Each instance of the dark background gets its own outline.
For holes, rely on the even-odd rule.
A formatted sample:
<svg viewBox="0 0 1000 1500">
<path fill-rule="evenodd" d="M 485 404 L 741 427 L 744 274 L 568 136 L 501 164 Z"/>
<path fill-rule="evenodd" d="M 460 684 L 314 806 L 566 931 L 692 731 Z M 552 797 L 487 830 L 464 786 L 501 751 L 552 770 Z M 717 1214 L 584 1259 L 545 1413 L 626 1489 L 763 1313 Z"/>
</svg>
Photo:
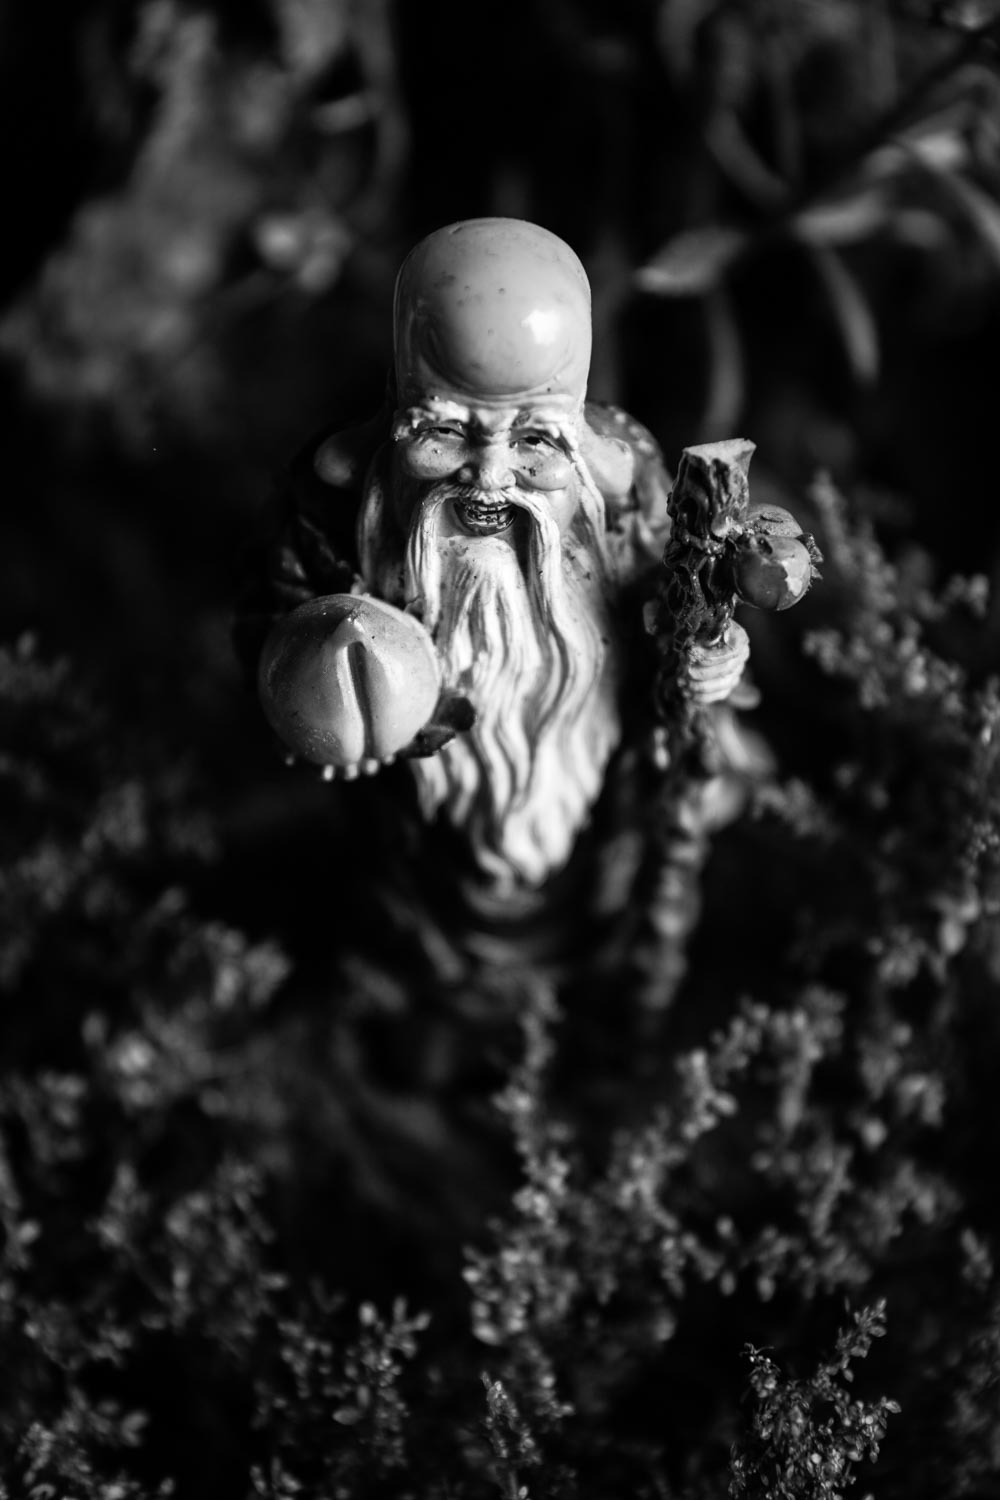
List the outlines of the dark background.
<svg viewBox="0 0 1000 1500">
<path fill-rule="evenodd" d="M 180 1495 L 537 1495 L 834 1497 L 880 1435 L 876 1405 L 848 1413 L 842 1371 L 868 1344 L 823 1367 L 838 1327 L 885 1299 L 889 1330 L 857 1399 L 898 1399 L 876 1480 L 888 1497 L 1000 1494 L 996 1025 L 1000 820 L 996 452 L 1000 323 L 1000 15 L 988 0 L 630 0 L 460 4 L 455 0 L 10 3 L 0 9 L 0 382 L 4 503 L 0 515 L 0 818 L 3 1014 L 0 1101 L 0 1475 L 15 1496 L 146 1497 L 171 1477 Z M 654 431 L 672 468 L 685 445 L 738 434 L 754 440 L 753 494 L 791 507 L 825 550 L 824 582 L 780 620 L 747 617 L 775 785 L 713 851 L 686 986 L 665 1018 L 608 1006 L 563 1019 L 553 1030 L 528 975 L 514 1002 L 499 976 L 419 997 L 344 940 L 337 917 L 356 872 L 339 838 L 358 812 L 284 767 L 234 661 L 228 633 L 242 556 L 281 468 L 318 427 L 369 415 L 385 387 L 394 273 L 410 246 L 435 226 L 484 213 L 529 217 L 563 236 L 584 259 L 594 290 L 593 398 L 620 402 Z M 746 1343 L 770 1350 L 784 1375 L 747 1393 Z M 469 1244 L 483 1256 L 478 1312 L 461 1273 Z M 430 1328 L 410 1328 L 398 1295 L 429 1311 Z M 541 1197 L 511 1199 L 524 1172 Z"/>
</svg>

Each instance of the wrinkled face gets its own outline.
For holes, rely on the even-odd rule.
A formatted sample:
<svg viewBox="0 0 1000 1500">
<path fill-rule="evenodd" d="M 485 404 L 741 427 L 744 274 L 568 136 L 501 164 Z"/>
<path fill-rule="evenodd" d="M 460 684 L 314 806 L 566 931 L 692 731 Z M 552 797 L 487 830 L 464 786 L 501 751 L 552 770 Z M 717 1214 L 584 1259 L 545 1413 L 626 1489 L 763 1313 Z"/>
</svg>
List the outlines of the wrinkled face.
<svg viewBox="0 0 1000 1500">
<path fill-rule="evenodd" d="M 405 527 L 421 498 L 439 485 L 448 485 L 450 498 L 442 522 L 449 534 L 472 537 L 494 536 L 511 529 L 517 514 L 515 492 L 532 492 L 542 500 L 564 535 L 578 508 L 578 477 L 567 436 L 573 429 L 569 411 L 549 396 L 544 403 L 479 405 L 462 399 L 435 396 L 398 414 L 393 431 L 395 459 L 400 480 L 400 521 Z"/>
</svg>

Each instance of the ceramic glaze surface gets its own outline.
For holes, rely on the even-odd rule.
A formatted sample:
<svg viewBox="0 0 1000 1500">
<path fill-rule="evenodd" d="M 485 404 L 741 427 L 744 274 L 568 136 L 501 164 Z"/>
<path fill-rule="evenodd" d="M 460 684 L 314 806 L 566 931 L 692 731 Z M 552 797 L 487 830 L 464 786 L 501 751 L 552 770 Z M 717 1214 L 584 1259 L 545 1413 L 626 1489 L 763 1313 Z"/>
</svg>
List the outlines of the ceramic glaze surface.
<svg viewBox="0 0 1000 1500">
<path fill-rule="evenodd" d="M 440 681 L 436 657 L 429 637 L 417 621 L 382 601 L 337 594 L 305 603 L 278 624 L 265 643 L 259 670 L 260 700 L 270 723 L 293 753 L 309 762 L 341 768 L 388 760 L 404 747 L 430 718 L 438 697 Z"/>
<path fill-rule="evenodd" d="M 544 228 L 516 220 L 489 218 L 449 226 L 430 235 L 410 254 L 399 275 L 395 304 L 395 358 L 400 397 L 405 402 L 441 393 L 471 395 L 484 402 L 504 402 L 516 397 L 557 395 L 581 404 L 585 392 L 591 349 L 589 284 L 579 259 L 563 242 Z"/>
<path fill-rule="evenodd" d="M 318 596 L 332 595 L 346 577 L 351 593 L 312 599 L 275 628 L 260 657 L 260 692 L 267 718 L 293 753 L 322 766 L 326 780 L 374 773 L 391 759 L 406 760 L 422 818 L 451 825 L 483 901 L 500 911 L 538 893 L 570 862 L 624 744 L 626 763 L 662 765 L 665 731 L 654 730 L 652 682 L 634 696 L 647 585 L 662 574 L 670 529 L 669 482 L 655 438 L 626 413 L 585 401 L 591 351 L 591 297 L 585 269 L 571 248 L 544 227 L 516 219 L 479 218 L 445 226 L 418 243 L 399 270 L 394 301 L 394 376 L 391 405 L 370 423 L 325 436 L 311 455 L 305 489 L 288 504 L 287 542 L 268 604 L 274 617 L 311 585 Z M 732 621 L 709 639 L 691 636 L 675 663 L 684 698 L 702 707 L 723 703 L 739 682 L 748 653 L 746 633 Z M 750 446 L 737 440 L 711 458 L 717 467 Z M 657 638 L 668 637 L 675 623 L 667 606 L 660 613 Z M 706 543 L 710 552 L 736 543 L 713 534 Z M 789 587 L 788 567 L 779 569 L 778 592 Z"/>
</svg>

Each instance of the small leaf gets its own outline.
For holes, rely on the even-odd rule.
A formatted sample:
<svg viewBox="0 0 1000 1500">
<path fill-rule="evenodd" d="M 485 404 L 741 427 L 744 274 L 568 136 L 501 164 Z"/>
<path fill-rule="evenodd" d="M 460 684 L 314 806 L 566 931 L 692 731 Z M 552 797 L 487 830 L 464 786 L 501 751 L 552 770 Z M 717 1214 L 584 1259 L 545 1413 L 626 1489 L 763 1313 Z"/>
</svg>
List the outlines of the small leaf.
<svg viewBox="0 0 1000 1500">
<path fill-rule="evenodd" d="M 839 254 L 826 246 L 807 243 L 806 248 L 824 287 L 839 330 L 852 374 L 859 384 L 869 385 L 877 378 L 880 364 L 879 336 L 876 322 L 865 294 Z"/>
<path fill-rule="evenodd" d="M 741 336 L 731 301 L 723 285 L 709 290 L 705 303 L 706 327 L 709 350 L 708 386 L 700 426 L 701 433 L 709 440 L 731 432 L 737 427 L 746 392 L 745 364 Z"/>
<path fill-rule="evenodd" d="M 340 1425 L 352 1426 L 361 1421 L 363 1414 L 357 1407 L 343 1406 L 333 1410 L 332 1419 Z"/>
<path fill-rule="evenodd" d="M 760 208 L 775 209 L 787 200 L 789 189 L 786 180 L 768 165 L 750 139 L 739 118 L 732 110 L 720 110 L 706 127 L 705 142 L 722 171 Z"/>
<path fill-rule="evenodd" d="M 881 187 L 855 192 L 849 197 L 817 203 L 803 210 L 792 219 L 791 228 L 800 238 L 816 245 L 853 243 L 866 239 L 890 221 L 890 208 L 885 191 Z"/>
<path fill-rule="evenodd" d="M 712 225 L 680 233 L 667 243 L 647 264 L 636 271 L 634 280 L 642 290 L 665 296 L 701 295 L 716 286 L 729 266 L 745 249 L 749 237 L 742 231 L 719 225 Z"/>
<path fill-rule="evenodd" d="M 975 183 L 965 177 L 942 174 L 941 181 L 961 207 L 993 260 L 1000 268 L 1000 205 Z"/>
<path fill-rule="evenodd" d="M 910 160 L 924 170 L 945 196 L 958 206 L 977 233 L 980 240 L 995 262 L 1000 268 L 1000 204 L 976 183 L 955 169 L 968 161 L 967 147 L 962 157 L 947 161 L 940 153 L 924 151 L 923 142 L 907 143 L 906 150 Z"/>
<path fill-rule="evenodd" d="M 872 180 L 883 181 L 888 178 L 898 178 L 906 165 L 914 163 L 934 173 L 956 172 L 969 164 L 970 152 L 967 139 L 951 130 L 942 131 L 919 137 L 900 136 L 880 147 L 867 158 L 864 167 L 864 175 Z"/>
<path fill-rule="evenodd" d="M 715 0 L 672 0 L 672 3 L 658 6 L 657 38 L 662 62 L 673 76 L 680 77 L 689 72 L 695 64 L 697 30 L 713 7 Z"/>
</svg>

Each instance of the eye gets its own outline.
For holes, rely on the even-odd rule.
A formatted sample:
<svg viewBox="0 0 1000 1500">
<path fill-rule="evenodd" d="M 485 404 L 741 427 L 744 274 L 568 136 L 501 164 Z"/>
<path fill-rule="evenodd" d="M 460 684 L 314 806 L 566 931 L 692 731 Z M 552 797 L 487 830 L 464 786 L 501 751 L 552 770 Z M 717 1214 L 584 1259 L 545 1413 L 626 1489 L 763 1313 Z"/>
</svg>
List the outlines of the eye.
<svg viewBox="0 0 1000 1500">
<path fill-rule="evenodd" d="M 425 480 L 439 479 L 456 471 L 468 456 L 468 437 L 461 423 L 445 421 L 422 424 L 402 446 L 400 459 L 412 475 Z"/>
<path fill-rule="evenodd" d="M 556 438 L 540 430 L 528 429 L 517 434 L 517 440 L 518 444 L 540 452 L 546 452 L 563 453 L 562 445 Z"/>
</svg>

